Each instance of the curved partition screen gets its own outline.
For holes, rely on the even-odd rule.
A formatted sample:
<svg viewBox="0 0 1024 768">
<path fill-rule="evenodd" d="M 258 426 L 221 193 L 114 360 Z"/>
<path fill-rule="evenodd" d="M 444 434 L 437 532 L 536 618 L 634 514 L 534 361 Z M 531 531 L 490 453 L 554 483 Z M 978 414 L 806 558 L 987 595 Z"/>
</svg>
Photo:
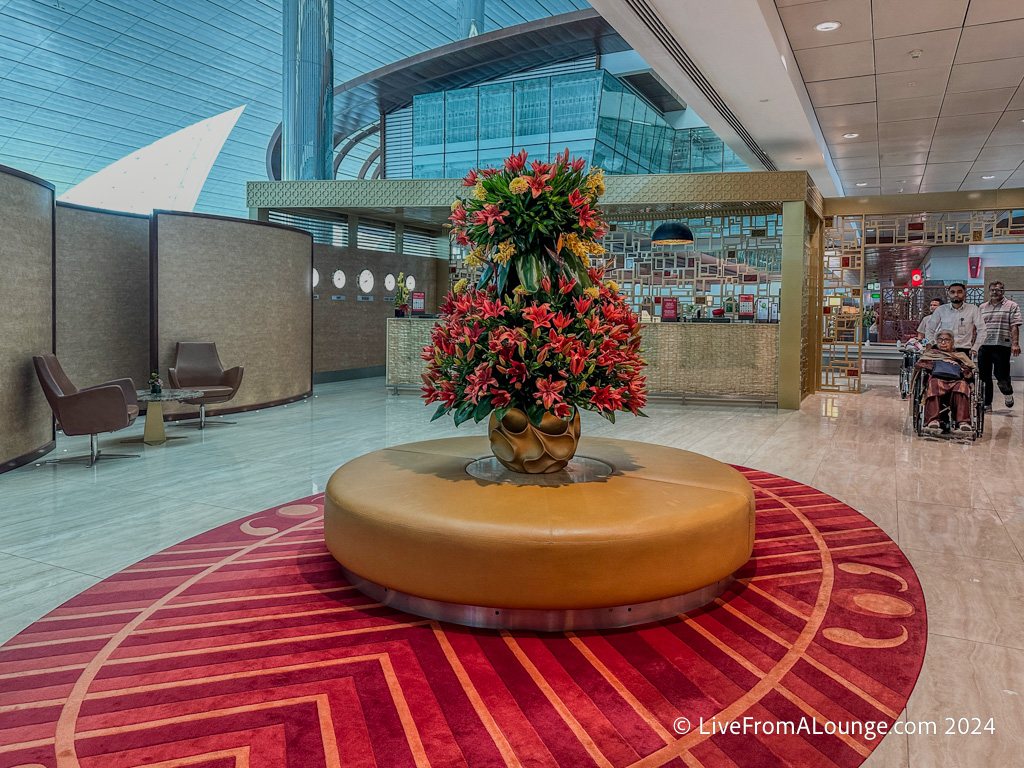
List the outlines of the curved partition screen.
<svg viewBox="0 0 1024 768">
<path fill-rule="evenodd" d="M 126 377 L 133 379 L 137 389 L 145 386 L 149 373 L 149 217 L 87 208 L 58 203 L 56 211 L 55 299 L 56 353 L 69 379 L 82 387 Z"/>
<path fill-rule="evenodd" d="M 173 361 L 177 341 L 214 341 L 225 369 L 240 365 L 246 368 L 240 389 L 230 402 L 208 409 L 209 413 L 240 411 L 292 401 L 308 395 L 312 389 L 312 238 L 308 233 L 285 226 L 261 222 L 197 214 L 154 212 L 151 223 L 151 318 L 150 365 L 164 378 Z M 165 408 L 165 414 L 195 413 L 196 407 L 178 406 Z"/>
<path fill-rule="evenodd" d="M 25 464 L 54 448 L 54 432 L 51 412 L 34 374 L 32 356 L 51 352 L 53 348 L 53 264 L 54 188 L 46 182 L 13 169 L 0 166 L 0 263 L 3 267 L 3 277 L 0 281 L 0 472 Z"/>
</svg>

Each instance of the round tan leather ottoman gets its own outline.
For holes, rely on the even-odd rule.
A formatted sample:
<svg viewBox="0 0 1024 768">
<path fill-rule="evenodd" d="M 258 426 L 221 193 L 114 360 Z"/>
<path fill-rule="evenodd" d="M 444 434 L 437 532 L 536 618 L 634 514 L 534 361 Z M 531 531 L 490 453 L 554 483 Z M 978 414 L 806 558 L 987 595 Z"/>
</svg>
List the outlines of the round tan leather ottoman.
<svg viewBox="0 0 1024 768">
<path fill-rule="evenodd" d="M 729 586 L 732 574 L 750 558 L 754 537 L 754 496 L 750 485 L 738 471 L 705 456 L 666 447 L 602 438 L 582 438 L 576 455 L 609 464 L 612 475 L 592 482 L 548 486 L 511 484 L 478 479 L 467 473 L 467 466 L 491 453 L 484 436 L 418 442 L 376 451 L 350 461 L 333 474 L 325 491 L 325 542 L 355 586 L 372 597 L 420 615 L 479 626 L 553 630 L 624 626 L 674 615 L 711 601 Z"/>
</svg>

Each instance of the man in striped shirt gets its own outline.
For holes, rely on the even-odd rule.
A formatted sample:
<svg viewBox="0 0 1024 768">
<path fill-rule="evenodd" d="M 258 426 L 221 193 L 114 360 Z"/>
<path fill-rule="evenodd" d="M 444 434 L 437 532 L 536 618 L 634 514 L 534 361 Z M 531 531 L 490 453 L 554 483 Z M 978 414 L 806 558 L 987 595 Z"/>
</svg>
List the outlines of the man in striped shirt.
<svg viewBox="0 0 1024 768">
<path fill-rule="evenodd" d="M 1018 304 L 1011 300 L 1004 298 L 1004 284 L 999 281 L 994 281 L 989 284 L 990 300 L 980 307 L 987 334 L 979 352 L 978 363 L 980 380 L 985 383 L 985 405 L 987 410 L 991 410 L 993 397 L 992 376 L 994 370 L 997 385 L 1004 397 L 1005 407 L 1014 406 L 1013 391 L 1010 379 L 1010 360 L 1021 353 L 1019 342 L 1019 328 L 1024 321 Z"/>
</svg>

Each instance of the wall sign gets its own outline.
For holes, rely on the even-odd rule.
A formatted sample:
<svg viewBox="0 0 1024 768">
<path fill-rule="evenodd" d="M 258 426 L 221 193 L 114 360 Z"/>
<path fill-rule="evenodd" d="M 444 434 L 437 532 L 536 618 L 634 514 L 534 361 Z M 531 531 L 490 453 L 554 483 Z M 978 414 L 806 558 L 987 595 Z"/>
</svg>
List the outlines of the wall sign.
<svg viewBox="0 0 1024 768">
<path fill-rule="evenodd" d="M 664 297 L 662 300 L 662 321 L 678 321 L 678 298 L 674 297 Z"/>
<path fill-rule="evenodd" d="M 768 322 L 770 311 L 770 303 L 768 297 L 759 297 L 757 300 L 756 315 L 756 320 L 759 322 Z"/>
<path fill-rule="evenodd" d="M 333 295 L 332 294 L 331 299 L 336 301 L 339 300 L 346 300 L 346 296 L 344 295 Z"/>
<path fill-rule="evenodd" d="M 747 294 L 739 295 L 739 305 L 738 314 L 741 319 L 752 319 L 755 317 L 754 300 L 755 296 Z"/>
<path fill-rule="evenodd" d="M 360 295 L 356 297 L 358 301 L 373 301 L 374 297 L 372 296 L 364 295 Z M 343 299 L 345 297 L 339 297 Z"/>
<path fill-rule="evenodd" d="M 411 310 L 413 314 L 423 314 L 425 311 L 425 293 L 420 291 L 411 291 Z"/>
</svg>

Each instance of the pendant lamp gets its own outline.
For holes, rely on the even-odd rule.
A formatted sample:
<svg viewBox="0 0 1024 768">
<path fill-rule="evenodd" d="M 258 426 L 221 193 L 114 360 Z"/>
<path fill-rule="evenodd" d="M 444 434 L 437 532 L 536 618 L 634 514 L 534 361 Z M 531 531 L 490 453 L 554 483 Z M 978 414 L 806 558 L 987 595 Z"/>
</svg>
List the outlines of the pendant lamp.
<svg viewBox="0 0 1024 768">
<path fill-rule="evenodd" d="M 656 228 L 652 236 L 652 243 L 658 245 L 680 245 L 693 243 L 694 239 L 692 231 L 684 224 L 680 222 L 667 222 Z"/>
</svg>

